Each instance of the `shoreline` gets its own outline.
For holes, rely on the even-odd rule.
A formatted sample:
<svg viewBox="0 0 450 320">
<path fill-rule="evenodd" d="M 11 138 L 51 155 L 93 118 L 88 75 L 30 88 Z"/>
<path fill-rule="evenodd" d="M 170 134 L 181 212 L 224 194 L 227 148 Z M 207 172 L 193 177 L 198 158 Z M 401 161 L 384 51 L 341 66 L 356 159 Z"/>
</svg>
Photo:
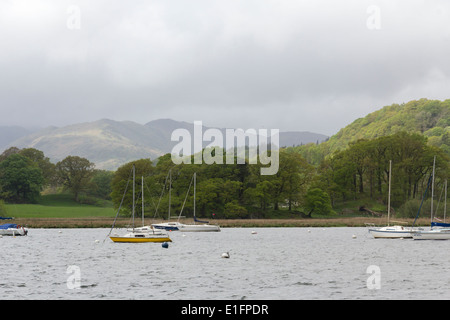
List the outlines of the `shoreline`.
<svg viewBox="0 0 450 320">
<path fill-rule="evenodd" d="M 373 224 L 377 226 L 386 226 L 386 218 L 360 217 L 340 217 L 338 218 L 313 218 L 283 219 L 218 219 L 210 220 L 210 224 L 218 225 L 222 228 L 246 228 L 269 227 L 366 227 L 366 224 Z M 16 218 L 10 222 L 30 228 L 111 228 L 114 221 L 111 217 L 86 217 L 82 218 Z M 414 219 L 396 219 L 396 221 L 392 221 L 390 225 L 401 225 L 407 227 L 412 225 Z M 130 218 L 117 218 L 115 228 L 124 228 L 130 225 Z M 429 226 L 430 222 L 429 219 L 423 218 L 416 221 L 416 226 Z M 166 220 L 155 220 L 147 219 L 146 225 L 153 223 L 166 222 Z M 192 220 L 186 219 L 179 222 L 191 224 Z M 136 221 L 138 226 L 140 222 Z"/>
</svg>

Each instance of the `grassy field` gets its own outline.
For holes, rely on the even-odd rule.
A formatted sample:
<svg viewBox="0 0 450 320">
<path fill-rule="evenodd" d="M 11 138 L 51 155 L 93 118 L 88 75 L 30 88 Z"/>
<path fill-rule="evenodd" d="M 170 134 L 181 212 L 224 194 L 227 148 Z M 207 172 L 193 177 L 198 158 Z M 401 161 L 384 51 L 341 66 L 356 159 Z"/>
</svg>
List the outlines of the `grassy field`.
<svg viewBox="0 0 450 320">
<path fill-rule="evenodd" d="M 111 204 L 102 207 L 98 206 L 77 203 L 73 200 L 71 195 L 63 194 L 58 194 L 56 195 L 48 195 L 42 196 L 38 204 L 5 204 L 9 216 L 17 218 L 67 218 L 72 217 L 76 218 L 89 217 L 110 217 L 115 218 L 116 212 Z"/>
<path fill-rule="evenodd" d="M 79 204 L 73 200 L 71 195 L 61 194 L 55 195 L 46 195 L 42 196 L 38 204 L 5 204 L 9 216 L 15 218 L 14 223 L 34 228 L 84 228 L 111 227 L 117 213 L 110 202 L 106 202 L 99 206 L 83 204 Z M 357 215 L 357 210 L 353 209 L 348 215 L 339 214 L 329 217 L 312 216 L 314 218 L 303 218 L 298 215 L 290 214 L 281 214 L 278 217 L 270 219 L 242 219 L 212 220 L 211 223 L 220 225 L 222 227 L 346 227 L 358 227 L 365 226 L 366 223 L 372 223 L 376 225 L 383 225 L 387 222 L 385 217 L 374 217 Z M 119 217 L 116 223 L 116 227 L 124 227 L 130 224 L 130 218 Z M 411 226 L 413 219 L 394 219 L 391 224 L 400 224 L 406 226 Z M 418 225 L 429 225 L 429 218 L 421 218 L 415 223 Z M 146 223 L 151 224 L 162 220 L 154 220 L 147 218 Z M 179 222 L 192 223 L 192 219 L 187 219 Z"/>
</svg>

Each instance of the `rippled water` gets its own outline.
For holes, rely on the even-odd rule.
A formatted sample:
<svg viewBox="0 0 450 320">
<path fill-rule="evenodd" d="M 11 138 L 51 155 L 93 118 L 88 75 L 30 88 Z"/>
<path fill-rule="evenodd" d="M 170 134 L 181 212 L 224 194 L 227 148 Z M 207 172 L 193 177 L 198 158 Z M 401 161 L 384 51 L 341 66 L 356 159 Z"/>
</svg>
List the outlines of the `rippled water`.
<svg viewBox="0 0 450 320">
<path fill-rule="evenodd" d="M 364 228 L 225 228 L 219 233 L 169 233 L 173 241 L 167 250 L 157 243 L 129 244 L 114 243 L 106 236 L 110 229 L 31 229 L 27 237 L 0 237 L 0 299 L 197 299 L 201 300 L 222 299 L 275 299 L 279 300 L 298 299 L 450 299 L 450 254 L 450 241 L 428 241 L 373 239 Z M 374 283 L 379 284 L 379 290 L 368 284 L 368 279 L 374 276 L 369 266 L 377 266 L 377 278 Z M 224 251 L 230 251 L 230 259 L 220 258 Z M 79 275 L 79 289 L 72 280 Z"/>
</svg>

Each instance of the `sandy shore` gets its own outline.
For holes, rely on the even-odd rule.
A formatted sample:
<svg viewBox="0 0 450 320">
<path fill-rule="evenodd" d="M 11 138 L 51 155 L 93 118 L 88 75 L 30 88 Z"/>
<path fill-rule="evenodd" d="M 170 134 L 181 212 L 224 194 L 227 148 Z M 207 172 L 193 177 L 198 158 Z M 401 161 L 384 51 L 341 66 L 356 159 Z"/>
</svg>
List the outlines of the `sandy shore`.
<svg viewBox="0 0 450 320">
<path fill-rule="evenodd" d="M 379 226 L 383 226 L 387 223 L 385 218 L 362 217 L 339 218 L 319 219 L 248 219 L 212 220 L 210 220 L 210 224 L 216 224 L 223 228 L 232 227 L 326 227 L 364 227 L 368 222 Z M 10 222 L 31 228 L 109 228 L 112 226 L 114 219 L 107 217 L 94 217 L 90 218 L 18 218 Z M 391 221 L 391 225 L 399 224 L 405 226 L 411 226 L 414 219 L 395 219 L 395 221 Z M 130 218 L 118 218 L 115 225 L 117 228 L 129 226 L 130 222 Z M 416 226 L 429 226 L 429 219 L 422 218 L 416 222 Z M 153 220 L 147 219 L 145 224 L 157 223 L 162 220 Z M 192 223 L 192 220 L 181 221 L 181 223 Z M 136 221 L 137 225 L 141 222 Z"/>
</svg>

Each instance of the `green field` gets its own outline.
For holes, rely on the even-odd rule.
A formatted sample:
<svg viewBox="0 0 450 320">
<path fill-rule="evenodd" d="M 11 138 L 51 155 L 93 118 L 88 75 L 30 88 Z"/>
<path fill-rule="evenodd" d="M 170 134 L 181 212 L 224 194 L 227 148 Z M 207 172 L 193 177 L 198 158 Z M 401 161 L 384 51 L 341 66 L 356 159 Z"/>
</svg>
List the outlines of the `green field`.
<svg viewBox="0 0 450 320">
<path fill-rule="evenodd" d="M 78 218 L 87 217 L 113 217 L 117 214 L 110 202 L 105 202 L 100 206 L 84 204 L 80 204 L 74 201 L 72 196 L 67 194 L 53 194 L 49 195 L 43 195 L 37 204 L 5 204 L 9 216 L 17 218 L 65 218 L 80 217 Z"/>
<path fill-rule="evenodd" d="M 73 196 L 69 194 L 49 194 L 41 196 L 38 204 L 6 204 L 7 216 L 18 218 L 65 218 L 108 217 L 114 218 L 117 212 L 113 207 L 112 202 L 103 200 L 96 203 L 98 205 L 88 204 L 81 204 L 74 201 Z M 374 201 L 359 201 L 349 202 L 336 206 L 335 210 L 340 213 L 327 216 L 322 216 L 317 214 L 313 214 L 313 218 L 323 218 L 327 219 L 341 217 L 352 217 L 365 215 L 358 211 L 359 205 L 363 204 L 376 211 L 385 212 L 385 206 Z M 284 219 L 301 218 L 300 214 L 295 211 L 290 212 L 286 209 L 282 209 L 277 211 L 272 210 L 266 215 L 273 219 Z"/>
<path fill-rule="evenodd" d="M 101 228 L 110 227 L 112 223 L 115 219 L 116 213 L 111 202 L 97 202 L 97 205 L 87 204 L 81 204 L 74 201 L 72 195 L 62 194 L 53 194 L 49 195 L 42 195 L 38 204 L 6 204 L 7 215 L 2 215 L 16 218 L 15 223 L 34 228 Z M 368 216 L 361 216 L 356 203 L 347 203 L 347 214 L 334 214 L 330 216 L 322 217 L 318 215 L 313 215 L 313 219 L 307 219 L 303 218 L 297 213 L 290 213 L 286 210 L 280 210 L 277 216 L 266 219 L 237 219 L 215 220 L 214 222 L 222 227 L 310 227 L 363 226 L 367 223 L 372 223 L 382 225 L 386 223 L 386 217 L 382 217 L 376 218 Z M 116 226 L 124 227 L 130 225 L 130 218 L 119 217 Z M 369 207 L 382 211 L 382 206 L 376 207 L 376 203 L 363 203 Z M 429 218 L 424 221 L 418 221 L 416 225 L 429 225 Z M 402 219 L 405 225 L 411 225 L 412 219 Z"/>
</svg>

